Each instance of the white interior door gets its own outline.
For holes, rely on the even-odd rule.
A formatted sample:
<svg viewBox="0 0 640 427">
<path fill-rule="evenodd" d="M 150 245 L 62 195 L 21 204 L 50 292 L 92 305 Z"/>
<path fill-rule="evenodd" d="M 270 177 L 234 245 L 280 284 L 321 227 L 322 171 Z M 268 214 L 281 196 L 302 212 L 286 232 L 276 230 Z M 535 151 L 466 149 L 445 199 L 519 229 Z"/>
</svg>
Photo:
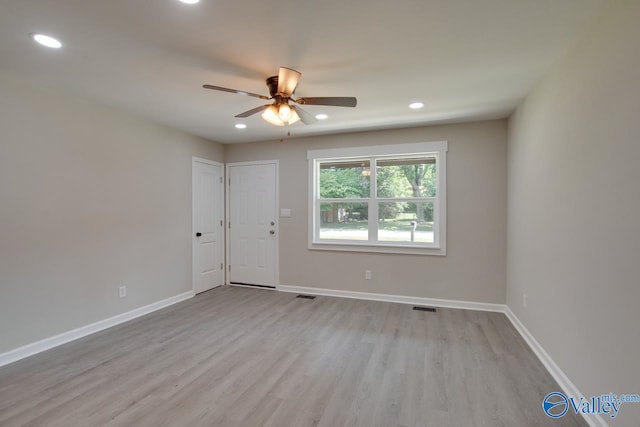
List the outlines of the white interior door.
<svg viewBox="0 0 640 427">
<path fill-rule="evenodd" d="M 224 220 L 223 213 L 224 197 L 223 170 L 221 164 L 194 158 L 192 163 L 193 183 L 193 232 L 194 292 L 199 293 L 224 284 Z"/>
<path fill-rule="evenodd" d="M 259 163 L 228 164 L 229 222 L 229 283 L 272 287 L 276 287 L 278 226 L 277 207 L 277 162 L 263 162 Z"/>
</svg>

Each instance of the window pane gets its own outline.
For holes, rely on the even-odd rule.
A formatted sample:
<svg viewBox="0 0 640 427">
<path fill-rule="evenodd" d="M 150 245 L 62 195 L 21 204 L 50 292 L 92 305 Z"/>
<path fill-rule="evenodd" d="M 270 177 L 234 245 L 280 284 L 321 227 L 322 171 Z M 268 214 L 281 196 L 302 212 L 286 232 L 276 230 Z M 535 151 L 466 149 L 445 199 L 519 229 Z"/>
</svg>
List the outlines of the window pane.
<svg viewBox="0 0 640 427">
<path fill-rule="evenodd" d="M 347 162 L 324 162 L 320 164 L 320 198 L 370 198 L 370 162 L 366 160 L 359 161 L 355 160 Z"/>
<path fill-rule="evenodd" d="M 406 202 L 397 203 L 391 202 L 379 202 L 378 241 L 385 242 L 409 242 L 430 243 L 434 243 L 433 222 L 433 202 L 410 203 Z"/>
<path fill-rule="evenodd" d="M 377 161 L 377 196 L 385 198 L 428 197 L 435 197 L 436 193 L 436 161 L 434 157 L 429 158 L 407 159 L 386 159 Z"/>
<path fill-rule="evenodd" d="M 320 203 L 320 231 L 319 235 L 320 239 L 343 240 L 368 240 L 368 203 L 339 203 Z"/>
</svg>

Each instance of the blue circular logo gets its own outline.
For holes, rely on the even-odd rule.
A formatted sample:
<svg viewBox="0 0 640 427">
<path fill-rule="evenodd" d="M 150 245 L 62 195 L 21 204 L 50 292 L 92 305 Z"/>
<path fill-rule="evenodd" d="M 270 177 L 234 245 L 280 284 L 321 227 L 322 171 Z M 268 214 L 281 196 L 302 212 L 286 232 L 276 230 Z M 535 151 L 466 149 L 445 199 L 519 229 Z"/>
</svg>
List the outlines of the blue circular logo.
<svg viewBox="0 0 640 427">
<path fill-rule="evenodd" d="M 559 418 L 565 415 L 569 408 L 569 403 L 567 397 L 563 393 L 557 392 L 554 392 L 547 394 L 543 400 L 542 405 L 543 409 L 548 416 L 552 418 Z"/>
</svg>

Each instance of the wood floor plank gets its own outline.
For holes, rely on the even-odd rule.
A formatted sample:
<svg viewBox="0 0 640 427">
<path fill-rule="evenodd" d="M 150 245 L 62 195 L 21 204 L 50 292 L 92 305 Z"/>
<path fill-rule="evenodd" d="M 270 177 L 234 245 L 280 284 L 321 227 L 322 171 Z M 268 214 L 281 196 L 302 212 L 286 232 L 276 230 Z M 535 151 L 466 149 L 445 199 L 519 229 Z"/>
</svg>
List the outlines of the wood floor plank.
<svg viewBox="0 0 640 427">
<path fill-rule="evenodd" d="M 292 294 L 237 287 L 220 287 L 173 306 L 4 367 L 0 369 L 0 426 L 174 426 L 241 427 L 272 426 L 365 427 L 556 426 L 586 426 L 583 419 L 570 414 L 558 420 L 549 420 L 540 407 L 545 394 L 560 389 L 503 314 L 439 308 L 436 313 L 415 311 L 408 305 L 318 296 L 315 300 L 298 299 Z"/>
</svg>

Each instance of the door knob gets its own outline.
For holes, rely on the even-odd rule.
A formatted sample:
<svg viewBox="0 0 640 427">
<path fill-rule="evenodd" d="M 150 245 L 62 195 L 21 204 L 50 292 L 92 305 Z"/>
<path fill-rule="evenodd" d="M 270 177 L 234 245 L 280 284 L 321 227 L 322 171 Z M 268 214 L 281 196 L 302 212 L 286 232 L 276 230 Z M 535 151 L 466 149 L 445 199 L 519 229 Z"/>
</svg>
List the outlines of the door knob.
<svg viewBox="0 0 640 427">
<path fill-rule="evenodd" d="M 272 236 L 273 234 L 274 236 L 275 232 L 274 230 L 270 230 L 269 232 Z"/>
<path fill-rule="evenodd" d="M 196 235 L 196 237 L 201 237 L 202 235 L 202 233 L 201 232 L 197 232 Z"/>
</svg>

